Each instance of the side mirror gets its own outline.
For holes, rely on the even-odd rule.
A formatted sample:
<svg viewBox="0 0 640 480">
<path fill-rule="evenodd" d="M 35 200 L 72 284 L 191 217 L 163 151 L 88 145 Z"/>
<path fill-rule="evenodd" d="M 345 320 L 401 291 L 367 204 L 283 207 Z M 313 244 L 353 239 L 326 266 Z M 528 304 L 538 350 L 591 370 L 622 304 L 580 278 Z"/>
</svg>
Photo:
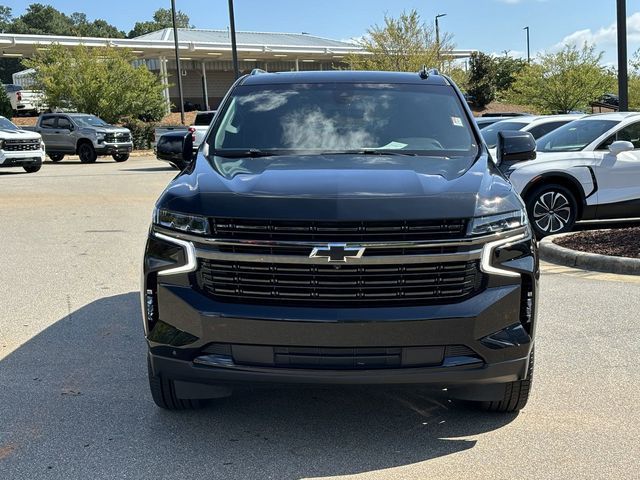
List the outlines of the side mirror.
<svg viewBox="0 0 640 480">
<path fill-rule="evenodd" d="M 613 155 L 617 155 L 621 153 L 629 151 L 633 151 L 635 147 L 632 142 L 626 141 L 615 141 L 609 146 L 609 150 Z"/>
<path fill-rule="evenodd" d="M 159 159 L 171 162 L 177 165 L 188 165 L 193 159 L 193 138 L 191 132 L 178 131 L 163 134 L 158 140 L 156 147 L 156 154 Z"/>
<path fill-rule="evenodd" d="M 496 149 L 496 164 L 501 170 L 505 171 L 512 165 L 517 162 L 532 160 L 536 158 L 536 143 L 534 138 L 529 132 L 515 131 L 503 131 L 498 133 Z"/>
</svg>

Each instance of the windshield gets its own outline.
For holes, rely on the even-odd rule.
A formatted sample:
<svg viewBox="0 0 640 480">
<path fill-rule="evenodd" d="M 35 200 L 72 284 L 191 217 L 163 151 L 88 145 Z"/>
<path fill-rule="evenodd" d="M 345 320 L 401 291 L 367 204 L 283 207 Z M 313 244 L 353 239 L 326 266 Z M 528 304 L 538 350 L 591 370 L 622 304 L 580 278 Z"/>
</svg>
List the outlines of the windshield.
<svg viewBox="0 0 640 480">
<path fill-rule="evenodd" d="M 537 151 L 544 152 L 570 152 L 583 150 L 588 145 L 617 125 L 620 122 L 612 120 L 576 120 L 561 127 L 540 138 L 537 142 Z"/>
<path fill-rule="evenodd" d="M 509 121 L 500 121 L 482 129 L 481 133 L 489 149 L 490 148 L 495 148 L 497 143 L 497 137 L 499 132 L 506 131 L 516 131 L 520 130 L 529 124 L 525 122 Z"/>
<path fill-rule="evenodd" d="M 218 156 L 241 152 L 281 155 L 294 153 L 311 155 L 335 153 L 390 153 L 420 155 L 448 159 L 456 170 L 468 168 L 478 154 L 478 147 L 461 105 L 452 88 L 441 86 L 401 84 L 365 84 L 334 83 L 330 84 L 293 84 L 241 86 L 236 89 L 208 140 Z"/>
<path fill-rule="evenodd" d="M 17 131 L 20 129 L 14 125 L 11 121 L 4 117 L 0 117 L 0 129 L 4 130 L 13 131 Z"/>
<path fill-rule="evenodd" d="M 97 116 L 89 115 L 84 116 L 74 116 L 73 119 L 78 126 L 83 127 L 99 127 L 108 126 L 109 124 L 104 121 Z"/>
</svg>

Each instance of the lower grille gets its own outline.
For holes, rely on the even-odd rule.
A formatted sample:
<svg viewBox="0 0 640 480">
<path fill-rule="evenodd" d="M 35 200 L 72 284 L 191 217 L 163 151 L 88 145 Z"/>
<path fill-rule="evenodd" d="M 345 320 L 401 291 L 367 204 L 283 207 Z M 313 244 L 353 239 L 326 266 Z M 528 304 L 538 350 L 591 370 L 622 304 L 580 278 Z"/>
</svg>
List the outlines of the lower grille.
<svg viewBox="0 0 640 480">
<path fill-rule="evenodd" d="M 361 265 L 287 264 L 227 261 L 206 259 L 200 259 L 199 279 L 201 288 L 204 293 L 220 301 L 240 303 L 277 304 L 296 306 L 333 307 L 395 306 L 436 304 L 445 302 L 449 303 L 465 299 L 477 293 L 482 287 L 482 278 L 477 261 L 392 265 Z"/>
<path fill-rule="evenodd" d="M 220 359 L 227 358 L 237 365 L 249 365 L 269 367 L 347 370 L 438 366 L 445 364 L 448 358 L 462 355 L 482 361 L 481 357 L 474 350 L 462 345 L 399 347 L 314 347 L 246 345 L 213 343 L 202 349 L 202 354 L 211 354 Z"/>
</svg>

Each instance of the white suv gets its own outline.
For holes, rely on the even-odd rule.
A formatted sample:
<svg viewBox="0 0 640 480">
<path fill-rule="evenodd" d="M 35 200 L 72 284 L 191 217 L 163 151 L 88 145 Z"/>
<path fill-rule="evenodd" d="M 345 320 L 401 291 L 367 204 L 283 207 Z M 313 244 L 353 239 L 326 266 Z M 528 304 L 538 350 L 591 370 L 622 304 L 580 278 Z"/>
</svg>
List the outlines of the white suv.
<svg viewBox="0 0 640 480">
<path fill-rule="evenodd" d="M 569 123 L 540 138 L 537 142 L 537 159 L 505 165 L 500 167 L 525 201 L 532 225 L 538 237 L 569 231 L 578 220 L 640 217 L 640 113 L 627 112 L 592 115 Z"/>
</svg>

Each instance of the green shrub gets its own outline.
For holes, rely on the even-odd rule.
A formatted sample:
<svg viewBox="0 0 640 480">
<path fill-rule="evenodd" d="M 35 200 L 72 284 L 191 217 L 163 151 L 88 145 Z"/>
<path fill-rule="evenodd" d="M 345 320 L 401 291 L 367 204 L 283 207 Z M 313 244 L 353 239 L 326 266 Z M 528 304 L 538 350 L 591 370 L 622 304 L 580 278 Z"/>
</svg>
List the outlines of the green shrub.
<svg viewBox="0 0 640 480">
<path fill-rule="evenodd" d="M 122 123 L 122 126 L 130 130 L 134 146 L 134 149 L 150 149 L 155 138 L 155 128 L 159 125 L 154 122 L 146 122 L 133 118 L 125 118 Z"/>
<path fill-rule="evenodd" d="M 5 117 L 11 119 L 13 115 L 13 111 L 12 109 L 11 102 L 5 89 L 3 85 L 0 84 L 0 115 Z"/>
</svg>

